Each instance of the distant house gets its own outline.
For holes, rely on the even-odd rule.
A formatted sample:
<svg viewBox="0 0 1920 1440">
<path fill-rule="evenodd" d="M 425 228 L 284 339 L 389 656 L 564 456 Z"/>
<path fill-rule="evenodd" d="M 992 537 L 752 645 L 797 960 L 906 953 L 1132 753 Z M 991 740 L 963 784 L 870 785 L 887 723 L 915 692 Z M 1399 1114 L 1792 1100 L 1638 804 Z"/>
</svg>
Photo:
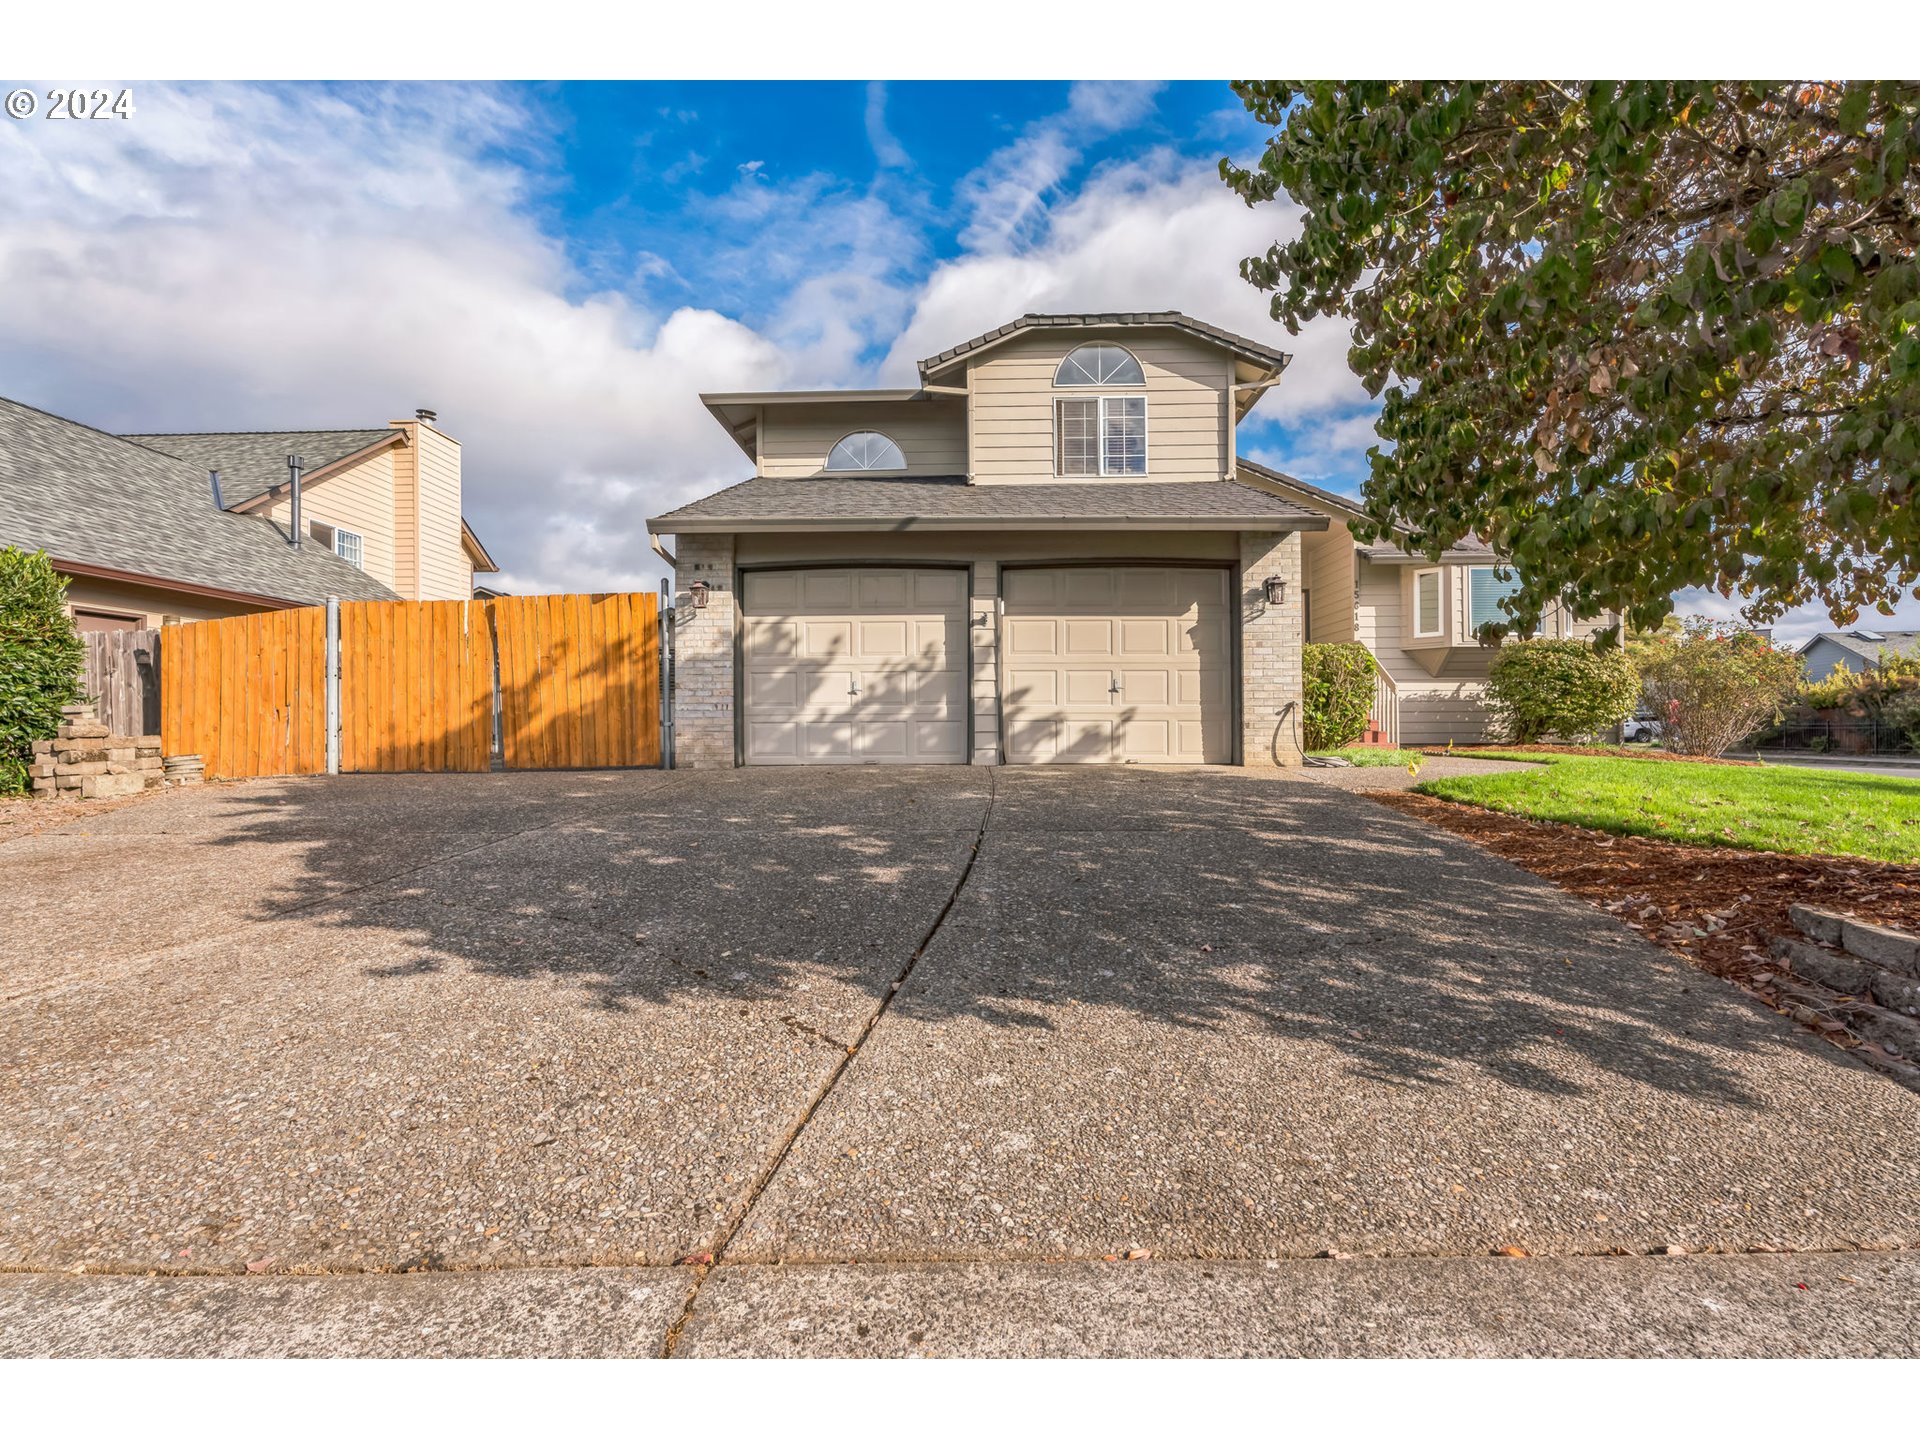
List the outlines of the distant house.
<svg viewBox="0 0 1920 1440">
<path fill-rule="evenodd" d="M 68 605 L 82 630 L 136 628 L 341 600 L 467 598 L 476 573 L 498 569 L 461 515 L 461 446 L 438 429 L 430 412 L 367 430 L 116 435 L 0 398 L 0 544 L 45 551 L 69 582 Z M 290 454 L 301 458 L 299 532 L 294 533 Z"/>
<path fill-rule="evenodd" d="M 1806 676 L 1811 681 L 1824 680 L 1840 670 L 1859 673 L 1878 666 L 1888 655 L 1920 653 L 1920 631 L 1885 631 L 1860 628 L 1844 632 L 1820 632 L 1804 643 L 1799 651 L 1806 661 Z"/>
</svg>

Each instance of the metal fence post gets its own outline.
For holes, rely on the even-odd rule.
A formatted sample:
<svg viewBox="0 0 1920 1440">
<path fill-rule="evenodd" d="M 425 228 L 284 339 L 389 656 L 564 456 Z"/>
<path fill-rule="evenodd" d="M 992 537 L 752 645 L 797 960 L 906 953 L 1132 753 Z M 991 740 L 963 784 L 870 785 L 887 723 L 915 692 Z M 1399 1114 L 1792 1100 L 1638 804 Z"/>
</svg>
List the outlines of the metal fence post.
<svg viewBox="0 0 1920 1440">
<path fill-rule="evenodd" d="M 326 773 L 333 776 L 340 774 L 341 750 L 341 725 L 340 606 L 336 596 L 328 596 L 326 602 L 325 655 L 325 743 Z"/>
<path fill-rule="evenodd" d="M 671 581 L 663 579 L 660 583 L 659 623 L 660 627 L 660 685 L 661 769 L 672 769 L 674 764 L 673 670 L 674 664 L 673 586 Z"/>
</svg>

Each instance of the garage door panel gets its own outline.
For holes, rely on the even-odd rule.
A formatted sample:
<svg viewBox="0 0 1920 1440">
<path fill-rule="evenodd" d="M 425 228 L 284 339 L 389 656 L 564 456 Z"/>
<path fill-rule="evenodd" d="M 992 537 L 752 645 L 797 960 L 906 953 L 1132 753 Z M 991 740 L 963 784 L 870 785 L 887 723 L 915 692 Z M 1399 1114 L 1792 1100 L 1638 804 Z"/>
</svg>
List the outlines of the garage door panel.
<svg viewBox="0 0 1920 1440">
<path fill-rule="evenodd" d="M 743 749 L 749 764 L 954 763 L 967 759 L 965 575 L 960 572 L 901 569 L 750 572 L 743 579 Z"/>
<path fill-rule="evenodd" d="M 1215 568 L 1135 566 L 1008 570 L 1004 575 L 1008 664 L 1002 716 L 1011 763 L 1225 763 L 1231 760 L 1234 728 L 1230 615 L 1226 572 Z"/>
</svg>

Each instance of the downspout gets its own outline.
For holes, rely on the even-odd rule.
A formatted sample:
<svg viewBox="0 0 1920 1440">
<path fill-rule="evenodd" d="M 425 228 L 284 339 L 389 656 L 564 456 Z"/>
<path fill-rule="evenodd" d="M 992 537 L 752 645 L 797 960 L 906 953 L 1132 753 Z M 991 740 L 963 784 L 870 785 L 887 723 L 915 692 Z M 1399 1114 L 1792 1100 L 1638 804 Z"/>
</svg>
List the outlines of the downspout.
<svg viewBox="0 0 1920 1440">
<path fill-rule="evenodd" d="M 291 454 L 286 457 L 290 476 L 291 493 L 290 512 L 291 546 L 297 550 L 302 549 L 301 479 L 304 462 L 299 455 Z"/>
</svg>

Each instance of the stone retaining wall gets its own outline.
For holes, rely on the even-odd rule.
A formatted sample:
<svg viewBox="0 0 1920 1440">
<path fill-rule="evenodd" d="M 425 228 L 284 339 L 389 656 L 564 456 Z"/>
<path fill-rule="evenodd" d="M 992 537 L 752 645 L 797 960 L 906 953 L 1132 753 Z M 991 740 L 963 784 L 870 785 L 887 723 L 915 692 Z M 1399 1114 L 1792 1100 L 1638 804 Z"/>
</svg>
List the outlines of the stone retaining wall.
<svg viewBox="0 0 1920 1440">
<path fill-rule="evenodd" d="M 29 774 L 34 799 L 51 799 L 64 797 L 89 799 L 131 795 L 162 786 L 165 780 L 159 735 L 114 736 L 107 725 L 98 720 L 92 705 L 64 707 L 64 719 L 52 740 L 34 741 Z"/>
<path fill-rule="evenodd" d="M 1903 1060 L 1920 1063 L 1920 981 L 1920 936 L 1858 920 L 1853 916 L 1793 904 L 1788 915 L 1802 937 L 1778 936 L 1772 942 L 1772 955 L 1796 975 L 1849 998 L 1841 1014 L 1847 1029 Z"/>
</svg>

